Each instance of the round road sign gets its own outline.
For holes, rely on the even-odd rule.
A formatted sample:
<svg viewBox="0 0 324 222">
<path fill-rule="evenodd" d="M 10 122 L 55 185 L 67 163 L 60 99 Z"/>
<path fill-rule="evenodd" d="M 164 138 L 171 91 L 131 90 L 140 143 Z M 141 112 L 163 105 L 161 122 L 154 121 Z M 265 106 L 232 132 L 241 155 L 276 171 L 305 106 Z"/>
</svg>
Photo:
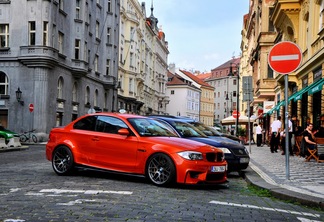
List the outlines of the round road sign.
<svg viewBox="0 0 324 222">
<path fill-rule="evenodd" d="M 235 110 L 234 109 L 232 116 L 235 118 L 239 118 L 240 116 L 240 112 L 239 112 Z"/>
<path fill-rule="evenodd" d="M 301 63 L 302 59 L 302 54 L 300 49 L 295 43 L 287 41 L 282 41 L 284 42 L 280 42 L 273 46 L 269 53 L 268 60 L 268 62 L 271 68 L 276 72 L 282 74 L 288 74 L 294 71 L 298 68 Z"/>
<path fill-rule="evenodd" d="M 34 105 L 33 104 L 29 104 L 29 111 L 32 112 L 33 112 L 34 108 Z"/>
</svg>

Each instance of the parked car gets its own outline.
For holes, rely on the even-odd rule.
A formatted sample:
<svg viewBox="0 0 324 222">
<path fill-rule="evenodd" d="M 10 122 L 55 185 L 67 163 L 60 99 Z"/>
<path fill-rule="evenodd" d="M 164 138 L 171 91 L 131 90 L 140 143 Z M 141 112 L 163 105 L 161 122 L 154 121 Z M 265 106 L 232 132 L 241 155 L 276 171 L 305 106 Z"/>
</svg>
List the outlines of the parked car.
<svg viewBox="0 0 324 222">
<path fill-rule="evenodd" d="M 187 139 L 201 142 L 218 148 L 222 149 L 225 154 L 225 158 L 228 163 L 228 172 L 234 171 L 239 172 L 247 168 L 249 164 L 250 160 L 249 154 L 245 146 L 239 143 L 224 137 L 211 135 L 209 136 L 205 134 L 192 124 L 195 123 L 182 118 L 176 118 L 168 116 L 167 117 L 161 116 L 154 116 L 154 118 L 158 119 L 167 124 L 174 130 L 176 131 L 178 135 L 182 137 Z"/>
<path fill-rule="evenodd" d="M 224 159 L 224 154 L 221 150 L 209 145 L 181 138 L 174 132 L 165 125 L 154 119 L 136 115 L 115 113 L 97 113 L 86 115 L 77 119 L 66 126 L 52 129 L 49 135 L 49 140 L 46 146 L 46 159 L 52 162 L 52 166 L 56 174 L 61 175 L 68 175 L 72 173 L 74 169 L 81 167 L 98 169 L 147 177 L 154 185 L 165 186 L 174 182 L 188 184 L 208 183 L 213 184 L 221 184 L 227 182 L 227 163 Z"/>
<path fill-rule="evenodd" d="M 10 140 L 11 139 L 15 137 L 18 137 L 19 139 L 19 135 L 18 134 L 7 129 L 2 126 L 0 126 L 0 137 L 5 139 L 5 143 L 8 144 Z"/>
</svg>

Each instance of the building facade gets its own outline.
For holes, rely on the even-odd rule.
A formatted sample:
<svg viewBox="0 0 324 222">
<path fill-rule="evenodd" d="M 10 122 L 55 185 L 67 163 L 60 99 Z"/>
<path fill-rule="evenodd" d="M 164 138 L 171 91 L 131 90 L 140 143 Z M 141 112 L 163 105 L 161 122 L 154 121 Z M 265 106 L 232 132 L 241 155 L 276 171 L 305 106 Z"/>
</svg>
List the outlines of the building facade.
<svg viewBox="0 0 324 222">
<path fill-rule="evenodd" d="M 2 125 L 18 133 L 29 130 L 34 129 L 39 133 L 48 133 L 53 127 L 67 124 L 76 118 L 89 112 L 114 110 L 117 106 L 117 82 L 119 29 L 119 0 L 77 0 L 73 1 L 55 0 L 47 1 L 39 0 L 29 1 L 25 0 L 19 1 L 1 1 L 0 28 L 1 41 L 0 50 L 0 72 L 1 78 L 0 119 Z M 29 104 L 33 104 L 34 108 L 33 112 L 28 111 Z"/>
<path fill-rule="evenodd" d="M 317 127 L 321 126 L 320 116 L 324 114 L 323 92 L 324 46 L 324 1 L 320 0 L 308 1 L 310 0 L 292 1 L 281 0 L 273 1 L 257 1 L 251 0 L 249 14 L 245 16 L 241 48 L 243 53 L 242 59 L 245 65 L 245 72 L 249 73 L 253 76 L 254 96 L 254 103 L 249 104 L 255 107 L 263 104 L 263 108 L 264 112 L 262 117 L 259 121 L 263 122 L 266 130 L 269 130 L 269 124 L 280 115 L 284 118 L 288 115 L 292 116 L 295 125 L 305 129 L 307 122 L 312 122 Z M 285 85 L 284 76 L 273 71 L 268 64 L 268 53 L 277 42 L 289 41 L 297 44 L 301 50 L 302 56 L 302 61 L 300 67 L 292 73 L 288 74 L 288 95 L 285 95 Z M 264 105 L 267 102 L 273 102 L 274 106 L 270 109 Z M 288 107 L 285 107 L 285 97 L 288 97 Z M 257 112 L 256 108 L 253 112 Z"/>
<path fill-rule="evenodd" d="M 119 54 L 119 68 L 118 73 L 120 84 L 118 91 L 118 109 L 124 109 L 128 112 L 142 115 L 159 114 L 164 114 L 166 111 L 166 105 L 169 101 L 166 95 L 166 87 L 168 67 L 167 60 L 169 54 L 167 41 L 165 39 L 165 35 L 160 27 L 158 29 L 158 20 L 153 14 L 153 2 L 150 9 L 151 11 L 150 17 L 146 17 L 146 10 L 145 3 L 139 4 L 138 0 L 128 0 L 122 2 L 121 7 L 120 35 Z"/>
</svg>

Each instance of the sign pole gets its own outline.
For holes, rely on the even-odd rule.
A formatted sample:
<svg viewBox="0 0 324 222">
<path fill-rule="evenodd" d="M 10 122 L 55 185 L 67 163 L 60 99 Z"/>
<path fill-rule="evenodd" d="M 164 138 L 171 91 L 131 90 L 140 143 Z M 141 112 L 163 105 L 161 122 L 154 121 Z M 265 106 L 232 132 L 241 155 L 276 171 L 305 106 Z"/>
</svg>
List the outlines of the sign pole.
<svg viewBox="0 0 324 222">
<path fill-rule="evenodd" d="M 290 178 L 289 158 L 290 153 L 289 152 L 289 138 L 290 140 L 289 131 L 289 121 L 288 116 L 289 118 L 288 107 L 288 75 L 285 75 L 285 108 L 285 136 L 285 151 L 286 169 L 286 179 L 289 180 Z"/>
<path fill-rule="evenodd" d="M 276 72 L 280 74 L 284 74 L 285 86 L 285 125 L 285 148 L 286 170 L 286 179 L 290 180 L 289 167 L 289 145 L 291 141 L 289 142 L 290 137 L 289 136 L 289 121 L 288 116 L 289 118 L 288 109 L 288 75 L 296 70 L 300 66 L 302 59 L 302 54 L 300 49 L 295 43 L 287 41 L 283 41 L 276 44 L 272 47 L 269 53 L 268 58 L 268 62 L 270 67 Z"/>
</svg>

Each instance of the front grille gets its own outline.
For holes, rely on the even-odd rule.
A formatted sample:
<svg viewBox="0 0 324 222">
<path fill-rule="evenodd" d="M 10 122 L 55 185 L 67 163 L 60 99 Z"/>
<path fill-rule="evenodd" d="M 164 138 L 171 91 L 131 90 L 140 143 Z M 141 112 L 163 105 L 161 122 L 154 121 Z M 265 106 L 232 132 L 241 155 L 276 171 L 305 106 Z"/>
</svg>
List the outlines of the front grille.
<svg viewBox="0 0 324 222">
<path fill-rule="evenodd" d="M 231 149 L 231 152 L 236 155 L 239 156 L 244 155 L 248 155 L 245 149 Z"/>
<path fill-rule="evenodd" d="M 221 173 L 217 174 L 208 174 L 206 178 L 206 181 L 218 181 L 223 179 L 224 177 L 224 173 Z"/>
<path fill-rule="evenodd" d="M 223 159 L 223 153 L 219 152 L 215 153 L 214 152 L 212 153 L 207 153 L 206 156 L 207 161 L 212 162 L 221 162 Z"/>
</svg>

